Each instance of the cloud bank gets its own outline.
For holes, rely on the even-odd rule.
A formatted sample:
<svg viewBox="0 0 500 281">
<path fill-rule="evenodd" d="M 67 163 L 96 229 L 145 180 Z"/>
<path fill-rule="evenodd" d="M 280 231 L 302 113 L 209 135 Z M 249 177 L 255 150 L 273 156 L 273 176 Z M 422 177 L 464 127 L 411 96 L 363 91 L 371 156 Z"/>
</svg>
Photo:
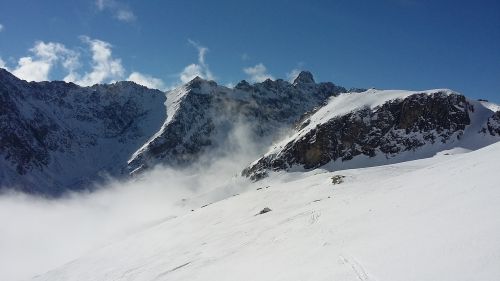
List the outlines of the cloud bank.
<svg viewBox="0 0 500 281">
<path fill-rule="evenodd" d="M 97 189 L 96 192 L 84 194 L 71 194 L 64 198 L 51 200 L 14 193 L 0 195 L 0 263 L 0 280 L 26 280 L 35 275 L 43 273 L 81 256 L 90 251 L 104 246 L 167 220 L 190 213 L 199 211 L 201 206 L 221 200 L 253 188 L 252 184 L 245 178 L 239 176 L 242 169 L 264 151 L 265 144 L 258 142 L 252 142 L 251 134 L 245 124 L 240 124 L 231 132 L 227 142 L 219 150 L 215 150 L 201 158 L 199 162 L 185 169 L 181 170 L 158 166 L 153 170 L 131 180 L 113 180 Z"/>
<path fill-rule="evenodd" d="M 22 79 L 29 81 L 45 81 L 49 79 L 49 74 L 56 63 L 61 63 L 64 68 L 71 73 L 79 66 L 78 58 L 79 54 L 65 47 L 63 44 L 51 42 L 47 43 L 40 41 L 35 43 L 34 47 L 29 50 L 32 55 L 30 56 L 21 57 L 18 61 L 17 66 L 12 71 L 13 74 Z"/>
<path fill-rule="evenodd" d="M 79 37 L 86 47 L 71 49 L 60 43 L 38 41 L 29 51 L 29 55 L 20 58 L 17 63 L 13 68 L 8 68 L 5 62 L 0 59 L 0 67 L 6 68 L 19 78 L 29 81 L 46 81 L 51 80 L 51 74 L 56 67 L 65 73 L 63 80 L 67 82 L 73 82 L 82 86 L 89 86 L 100 83 L 107 83 L 127 78 L 126 71 L 120 58 L 114 57 L 112 52 L 113 46 L 108 42 L 86 36 Z M 135 71 L 128 75 L 128 80 L 150 88 L 165 90 L 165 84 L 161 79 Z M 90 62 L 88 71 L 81 73 L 78 71 L 85 65 L 81 62 L 82 56 L 87 53 L 81 53 L 82 49 L 90 54 Z"/>
<path fill-rule="evenodd" d="M 19 78 L 29 81 L 46 81 L 53 80 L 52 74 L 55 70 L 64 73 L 62 80 L 75 83 L 81 86 L 91 86 L 95 84 L 115 82 L 121 80 L 131 81 L 149 88 L 165 91 L 186 83 L 198 76 L 203 79 L 212 80 L 217 79 L 211 70 L 206 60 L 208 48 L 192 40 L 188 40 L 189 45 L 197 50 L 197 62 L 189 64 L 183 68 L 180 72 L 175 74 L 176 81 L 167 84 L 163 79 L 137 71 L 127 72 L 120 58 L 113 55 L 113 45 L 106 41 L 86 36 L 80 36 L 83 47 L 70 48 L 61 43 L 37 41 L 26 56 L 19 58 L 16 65 L 9 67 L 0 57 L 0 67 L 6 68 Z M 247 79 L 251 82 L 262 82 L 268 79 L 276 79 L 268 71 L 264 63 L 259 63 L 253 66 L 243 68 L 243 72 L 247 75 Z M 300 71 L 296 68 L 286 75 L 288 80 L 293 81 Z M 225 84 L 230 87 L 235 86 L 231 83 Z M 82 61 L 89 61 L 89 63 L 82 63 Z"/>
</svg>

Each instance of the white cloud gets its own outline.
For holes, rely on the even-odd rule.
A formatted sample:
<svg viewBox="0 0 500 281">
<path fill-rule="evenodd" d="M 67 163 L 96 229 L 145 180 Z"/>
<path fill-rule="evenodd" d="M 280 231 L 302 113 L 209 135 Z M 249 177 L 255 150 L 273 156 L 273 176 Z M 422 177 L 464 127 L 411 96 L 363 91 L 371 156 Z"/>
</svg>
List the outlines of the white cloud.
<svg viewBox="0 0 500 281">
<path fill-rule="evenodd" d="M 4 29 L 4 25 L 2 24 L 0 24 L 0 31 L 1 33 Z"/>
<path fill-rule="evenodd" d="M 110 11 L 113 15 L 113 17 L 121 21 L 128 22 L 132 22 L 136 20 L 136 17 L 132 10 L 126 5 L 122 3 L 115 0 L 96 0 L 96 5 L 99 11 L 104 11 L 106 10 Z"/>
<path fill-rule="evenodd" d="M 52 70 L 57 67 L 65 71 L 63 80 L 67 82 L 73 82 L 82 86 L 89 86 L 101 83 L 107 83 L 126 78 L 126 80 L 154 89 L 164 90 L 167 88 L 161 79 L 135 71 L 126 76 L 126 72 L 122 64 L 121 59 L 113 57 L 111 44 L 102 40 L 94 39 L 84 36 L 79 37 L 88 47 L 91 54 L 91 60 L 90 69 L 82 74 L 77 71 L 82 65 L 80 61 L 80 57 L 82 48 L 74 49 L 69 49 L 60 43 L 50 42 L 46 43 L 42 41 L 38 42 L 29 50 L 31 54 L 19 59 L 16 66 L 11 70 L 8 69 L 6 63 L 0 57 L 0 67 L 5 68 L 10 71 L 19 78 L 29 81 L 46 81 L 51 79 L 50 75 Z M 207 75 L 212 78 L 211 72 L 202 68 L 200 71 L 201 75 Z M 200 60 L 206 68 L 204 61 L 204 53 L 207 51 L 203 51 Z"/>
<path fill-rule="evenodd" d="M 287 80 L 291 83 L 297 78 L 301 71 L 300 69 L 295 68 L 290 71 L 290 72 L 286 74 Z"/>
<path fill-rule="evenodd" d="M 4 68 L 7 69 L 7 67 L 5 63 L 1 57 L 0 58 L 0 68 Z"/>
<path fill-rule="evenodd" d="M 196 64 L 191 64 L 187 66 L 186 66 L 182 72 L 180 74 L 180 79 L 182 83 L 186 83 L 190 81 L 196 77 L 197 76 L 204 78 L 203 71 L 202 67 L 200 65 Z"/>
<path fill-rule="evenodd" d="M 208 48 L 203 46 L 202 46 L 196 42 L 192 40 L 188 39 L 188 42 L 198 50 L 198 60 L 201 65 L 205 65 L 205 58 L 207 51 L 208 53 Z"/>
<path fill-rule="evenodd" d="M 248 67 L 243 69 L 244 72 L 249 76 L 249 80 L 252 82 L 262 82 L 266 80 L 267 79 L 274 79 L 274 78 L 271 74 L 267 73 L 267 69 L 264 64 L 260 63 L 252 67 Z"/>
<path fill-rule="evenodd" d="M 125 70 L 120 59 L 112 56 L 112 45 L 104 41 L 90 38 L 82 35 L 81 39 L 83 43 L 87 44 L 91 54 L 91 69 L 83 74 L 78 73 L 77 70 L 82 66 L 80 62 L 80 52 L 66 48 L 63 44 L 51 42 L 46 43 L 41 41 L 36 43 L 30 50 L 31 55 L 20 58 L 16 66 L 10 71 L 19 78 L 29 81 L 44 81 L 49 80 L 51 71 L 57 66 L 66 71 L 65 76 L 63 80 L 67 82 L 73 82 L 82 86 L 88 86 L 100 83 L 107 83 L 114 80 L 122 80 L 125 76 Z M 150 88 L 161 89 L 165 89 L 164 82 L 157 78 L 137 72 L 132 72 L 127 79 Z M 7 68 L 6 64 L 0 57 L 0 67 Z"/>
<path fill-rule="evenodd" d="M 34 47 L 30 49 L 32 56 L 21 57 L 18 61 L 18 65 L 12 71 L 13 74 L 22 79 L 29 81 L 44 81 L 49 79 L 49 74 L 51 70 L 56 63 L 61 62 L 62 66 L 71 73 L 78 67 L 78 53 L 74 51 L 67 49 L 63 44 L 51 42 L 47 43 L 40 41 L 41 42 L 36 42 Z"/>
<path fill-rule="evenodd" d="M 48 80 L 48 75 L 50 70 L 52 66 L 50 62 L 38 60 L 35 60 L 31 57 L 23 57 L 19 59 L 17 68 L 13 70 L 13 74 L 17 76 L 18 78 L 23 79 L 29 81 L 44 81 Z"/>
<path fill-rule="evenodd" d="M 81 36 L 82 41 L 88 44 L 92 53 L 92 71 L 85 73 L 81 79 L 74 79 L 78 77 L 76 74 L 70 77 L 67 76 L 65 81 L 71 81 L 71 77 L 75 83 L 84 86 L 89 86 L 94 84 L 101 83 L 112 80 L 122 79 L 125 71 L 120 60 L 121 59 L 113 58 L 111 48 L 113 47 L 107 42 L 96 39 L 92 39 L 86 36 Z"/>
<path fill-rule="evenodd" d="M 247 53 L 243 53 L 241 56 L 241 59 L 244 61 L 246 61 L 250 59 L 250 57 Z"/>
<path fill-rule="evenodd" d="M 142 74 L 138 72 L 132 72 L 126 80 L 131 81 L 149 88 L 156 89 L 164 90 L 165 89 L 165 85 L 163 81 L 161 79 L 150 76 L 151 75 Z"/>
<path fill-rule="evenodd" d="M 183 71 L 178 75 L 182 83 L 187 83 L 193 79 L 197 76 L 204 79 L 214 80 L 215 78 L 210 70 L 208 65 L 206 62 L 205 57 L 209 49 L 191 40 L 187 41 L 198 50 L 198 64 L 191 64 L 185 67 Z"/>
</svg>

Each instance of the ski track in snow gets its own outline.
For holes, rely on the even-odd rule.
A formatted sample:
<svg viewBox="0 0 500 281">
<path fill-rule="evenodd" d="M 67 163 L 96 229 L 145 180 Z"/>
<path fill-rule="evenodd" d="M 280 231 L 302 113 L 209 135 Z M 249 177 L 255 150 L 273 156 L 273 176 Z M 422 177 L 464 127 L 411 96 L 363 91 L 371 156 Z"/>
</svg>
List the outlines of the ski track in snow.
<svg viewBox="0 0 500 281">
<path fill-rule="evenodd" d="M 365 270 L 361 265 L 360 263 L 356 261 L 351 257 L 349 259 L 344 256 L 345 255 L 340 255 L 339 257 L 343 263 L 351 267 L 354 273 L 360 281 L 368 281 L 373 280 L 369 278 L 368 275 Z"/>
</svg>

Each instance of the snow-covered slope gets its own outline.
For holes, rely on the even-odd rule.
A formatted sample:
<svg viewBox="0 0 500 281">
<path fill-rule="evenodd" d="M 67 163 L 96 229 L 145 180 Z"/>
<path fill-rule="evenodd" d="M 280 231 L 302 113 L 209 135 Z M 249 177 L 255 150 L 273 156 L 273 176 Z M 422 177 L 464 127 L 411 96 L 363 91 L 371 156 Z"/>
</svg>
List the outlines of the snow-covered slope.
<svg viewBox="0 0 500 281">
<path fill-rule="evenodd" d="M 500 142 L 469 153 L 457 154 L 457 150 L 446 151 L 430 158 L 384 166 L 331 172 L 324 170 L 278 174 L 254 184 L 255 189 L 166 221 L 82 257 L 34 279 L 38 281 L 105 280 L 204 280 L 287 280 L 419 280 L 487 281 L 500 279 L 500 216 L 500 190 L 497 177 L 500 154 Z M 267 206 L 272 211 L 256 215 Z M 337 183 L 331 183 L 334 175 Z"/>
<path fill-rule="evenodd" d="M 295 133 L 277 144 L 263 157 L 244 170 L 243 174 L 256 180 L 266 176 L 269 170 L 279 170 L 302 167 L 308 169 L 315 168 L 328 164 L 330 169 L 340 169 L 370 166 L 393 163 L 433 156 L 436 152 L 455 147 L 460 147 L 471 150 L 485 146 L 499 140 L 498 114 L 491 110 L 492 104 L 486 105 L 482 102 L 471 100 L 457 93 L 447 89 L 439 89 L 423 91 L 381 90 L 372 89 L 362 93 L 347 93 L 331 98 L 327 104 L 303 120 Z"/>
</svg>

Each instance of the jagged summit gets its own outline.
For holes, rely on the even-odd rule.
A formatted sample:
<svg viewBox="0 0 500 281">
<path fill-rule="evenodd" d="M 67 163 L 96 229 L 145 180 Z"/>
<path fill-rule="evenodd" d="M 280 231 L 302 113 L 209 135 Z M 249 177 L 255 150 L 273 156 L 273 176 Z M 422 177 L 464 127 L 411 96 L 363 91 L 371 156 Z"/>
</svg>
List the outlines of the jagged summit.
<svg viewBox="0 0 500 281">
<path fill-rule="evenodd" d="M 242 80 L 233 88 L 241 90 L 248 90 L 252 87 L 251 86 L 246 80 Z"/>
<path fill-rule="evenodd" d="M 298 76 L 297 76 L 293 82 L 293 85 L 304 84 L 314 84 L 315 82 L 315 81 L 311 72 L 307 71 L 301 71 Z"/>
<path fill-rule="evenodd" d="M 62 81 L 28 82 L 19 79 L 5 70 L 0 70 L 0 148 L 0 184 L 1 188 L 12 187 L 30 193 L 39 193 L 50 196 L 60 195 L 65 191 L 91 187 L 91 183 L 103 179 L 103 172 L 112 176 L 119 176 L 122 168 L 129 156 L 158 130 L 165 119 L 165 94 L 158 90 L 149 89 L 130 82 L 121 82 L 83 87 Z"/>
<path fill-rule="evenodd" d="M 384 102 L 397 98 L 404 98 L 409 93 L 368 91 L 357 95 L 343 94 L 349 91 L 330 82 L 315 83 L 311 73 L 303 70 L 292 84 L 279 78 L 251 84 L 244 80 L 231 89 L 199 77 L 166 93 L 141 86 L 131 82 L 119 82 L 82 87 L 61 81 L 28 82 L 19 79 L 4 69 L 0 69 L 0 175 L 0 185 L 17 188 L 26 192 L 58 195 L 68 190 L 84 188 L 106 175 L 126 177 L 160 164 L 178 168 L 198 161 L 204 153 L 227 149 L 233 130 L 243 122 L 248 128 L 248 138 L 262 146 L 261 156 L 270 148 L 271 143 L 281 140 L 284 147 L 277 150 L 279 158 L 269 154 L 252 171 L 256 174 L 287 165 L 305 164 L 309 167 L 316 167 L 337 158 L 347 161 L 357 156 L 379 154 L 378 150 L 396 154 L 425 145 L 429 145 L 458 136 L 481 133 L 495 142 L 500 132 L 500 113 L 492 114 L 499 109 L 486 110 L 483 105 L 459 98 L 448 100 L 446 95 L 437 95 L 432 98 L 415 98 L 400 102 Z M 378 109 L 351 108 L 356 102 L 363 105 L 378 101 L 380 95 L 386 96 Z M 298 128 L 295 138 L 282 140 L 282 131 Z M 481 125 L 467 131 L 469 113 L 472 121 L 481 121 Z M 426 112 L 427 107 L 442 110 Z M 408 125 L 418 121 L 418 128 Z M 441 123 L 449 119 L 451 125 Z M 342 107 L 335 105 L 344 100 Z M 442 92 L 452 94 L 447 90 L 438 90 Z"/>
<path fill-rule="evenodd" d="M 201 83 L 206 81 L 208 81 L 199 76 L 195 76 L 192 80 L 187 83 L 190 84 L 194 84 Z"/>
<path fill-rule="evenodd" d="M 198 93 L 209 93 L 211 89 L 217 87 L 218 85 L 215 81 L 211 80 L 207 80 L 199 76 L 197 76 L 194 78 L 185 85 L 188 88 Z M 179 87 L 183 87 L 184 85 L 183 85 Z"/>
<path fill-rule="evenodd" d="M 154 137 L 128 160 L 128 170 L 134 174 L 160 163 L 177 166 L 185 165 L 197 160 L 200 155 L 209 149 L 213 150 L 224 146 L 233 127 L 239 122 L 244 122 L 249 125 L 253 137 L 265 143 L 271 139 L 281 130 L 288 128 L 304 114 L 325 102 L 330 97 L 346 91 L 345 88 L 329 83 L 311 84 L 307 87 L 295 87 L 288 82 L 281 79 L 275 81 L 268 79 L 262 82 L 251 84 L 244 80 L 238 83 L 233 89 L 217 85 L 217 83 L 197 77 L 187 84 L 179 87 L 167 93 L 167 118 L 162 128 Z"/>
</svg>

